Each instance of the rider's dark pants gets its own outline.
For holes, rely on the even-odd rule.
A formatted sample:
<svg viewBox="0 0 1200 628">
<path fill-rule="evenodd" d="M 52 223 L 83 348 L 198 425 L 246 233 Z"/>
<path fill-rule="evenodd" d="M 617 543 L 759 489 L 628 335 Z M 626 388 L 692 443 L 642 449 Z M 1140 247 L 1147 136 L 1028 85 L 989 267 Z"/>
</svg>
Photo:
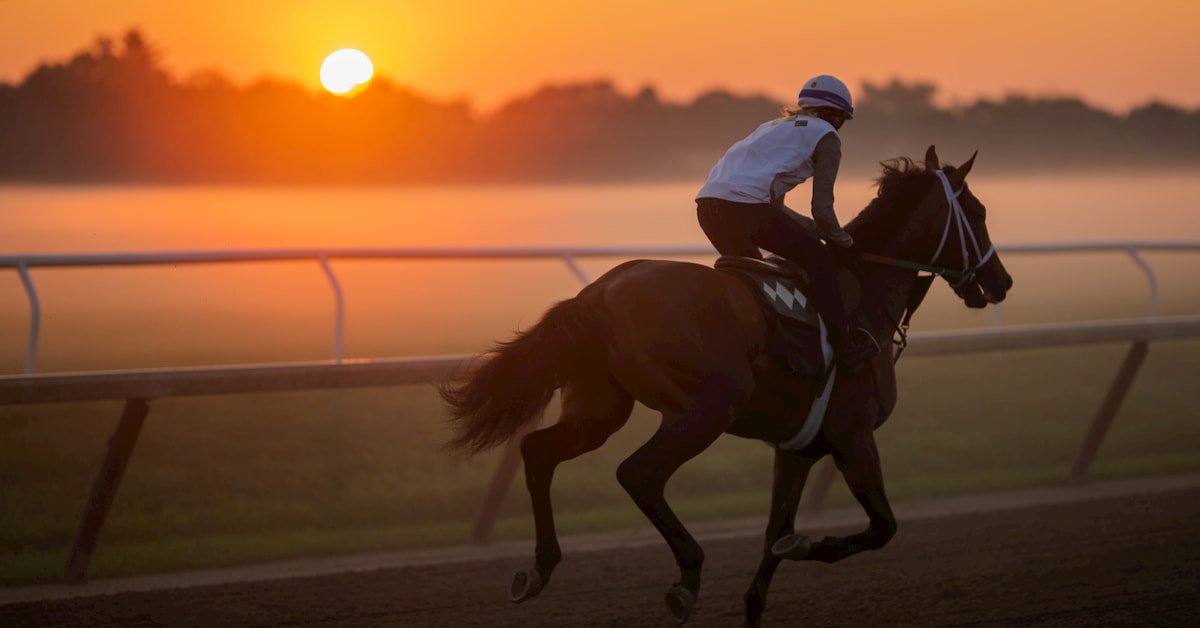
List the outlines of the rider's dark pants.
<svg viewBox="0 0 1200 628">
<path fill-rule="evenodd" d="M 767 204 L 740 203 L 714 198 L 697 199 L 697 212 L 700 226 L 721 255 L 736 255 L 762 259 L 760 248 L 781 256 L 808 269 L 816 307 L 829 328 L 831 344 L 840 348 L 847 334 L 847 317 L 836 279 L 838 270 L 828 250 L 790 211 Z"/>
</svg>

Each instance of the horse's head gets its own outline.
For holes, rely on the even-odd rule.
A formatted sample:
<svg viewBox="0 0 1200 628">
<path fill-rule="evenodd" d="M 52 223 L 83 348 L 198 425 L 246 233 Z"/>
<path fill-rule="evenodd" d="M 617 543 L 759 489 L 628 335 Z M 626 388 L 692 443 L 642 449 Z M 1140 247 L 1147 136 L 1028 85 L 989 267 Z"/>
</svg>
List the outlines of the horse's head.
<svg viewBox="0 0 1200 628">
<path fill-rule="evenodd" d="M 1013 282 L 996 252 L 987 230 L 985 206 L 970 190 L 965 180 L 973 166 L 976 154 L 958 168 L 941 166 L 934 146 L 930 146 L 925 157 L 925 170 L 937 174 L 912 216 L 919 224 L 937 227 L 924 229 L 921 250 L 929 251 L 930 264 L 942 267 L 950 271 L 944 276 L 967 306 L 973 308 L 980 308 L 1003 301 Z"/>
</svg>

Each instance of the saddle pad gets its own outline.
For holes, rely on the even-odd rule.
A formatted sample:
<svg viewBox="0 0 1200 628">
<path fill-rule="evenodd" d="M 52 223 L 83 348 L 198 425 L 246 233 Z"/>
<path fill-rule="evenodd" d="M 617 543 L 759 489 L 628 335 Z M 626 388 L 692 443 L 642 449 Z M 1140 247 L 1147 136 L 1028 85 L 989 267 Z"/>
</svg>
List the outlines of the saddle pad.
<svg viewBox="0 0 1200 628">
<path fill-rule="evenodd" d="M 790 369 L 799 375 L 817 379 L 819 392 L 812 402 L 805 420 L 791 438 L 783 442 L 770 444 L 783 450 L 799 450 L 809 445 L 819 431 L 825 415 L 836 375 L 835 370 L 830 368 L 834 356 L 825 326 L 807 295 L 808 285 L 794 274 L 796 267 L 785 268 L 767 261 L 741 257 L 722 256 L 714 265 L 717 269 L 735 276 L 747 284 L 772 322 L 768 334 L 768 351 L 785 361 Z"/>
<path fill-rule="evenodd" d="M 824 379 L 826 368 L 822 353 L 819 329 L 820 321 L 813 304 L 807 295 L 807 286 L 795 277 L 783 274 L 780 268 L 768 262 L 750 258 L 723 256 L 716 261 L 715 268 L 737 278 L 747 285 L 763 310 L 769 324 L 767 342 L 767 352 L 782 359 L 795 374 L 820 380 Z"/>
<path fill-rule="evenodd" d="M 775 313 L 787 319 L 801 323 L 815 330 L 818 324 L 818 317 L 814 302 L 807 296 L 810 289 L 806 278 L 795 274 L 798 269 L 784 267 L 773 262 L 737 256 L 721 256 L 714 265 L 716 269 L 733 274 L 743 279 L 766 297 L 766 302 Z"/>
</svg>

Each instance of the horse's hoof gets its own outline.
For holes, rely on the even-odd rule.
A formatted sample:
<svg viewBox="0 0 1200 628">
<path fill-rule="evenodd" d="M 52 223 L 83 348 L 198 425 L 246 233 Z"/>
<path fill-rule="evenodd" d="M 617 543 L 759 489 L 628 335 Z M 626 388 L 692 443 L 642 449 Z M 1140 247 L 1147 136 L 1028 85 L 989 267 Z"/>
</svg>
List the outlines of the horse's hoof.
<svg viewBox="0 0 1200 628">
<path fill-rule="evenodd" d="M 802 560 L 806 558 L 813 545 L 807 536 L 795 534 L 789 534 L 778 539 L 771 547 L 771 552 L 774 556 L 791 560 Z"/>
<path fill-rule="evenodd" d="M 686 622 L 689 617 L 697 599 L 697 593 L 677 583 L 671 586 L 666 593 L 665 598 L 669 611 L 677 623 L 682 624 Z"/>
<path fill-rule="evenodd" d="M 544 585 L 543 579 L 535 568 L 521 571 L 514 574 L 509 591 L 509 599 L 514 603 L 520 603 L 537 595 L 542 589 Z"/>
</svg>

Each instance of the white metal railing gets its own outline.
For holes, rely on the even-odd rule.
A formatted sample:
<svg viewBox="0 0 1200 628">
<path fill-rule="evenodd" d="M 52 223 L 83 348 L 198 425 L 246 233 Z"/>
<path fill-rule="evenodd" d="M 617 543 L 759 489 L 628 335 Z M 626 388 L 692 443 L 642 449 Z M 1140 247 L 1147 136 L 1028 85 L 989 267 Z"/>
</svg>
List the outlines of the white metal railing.
<svg viewBox="0 0 1200 628">
<path fill-rule="evenodd" d="M 660 256 L 673 257 L 712 255 L 714 251 L 710 245 L 677 245 L 668 246 L 508 247 L 395 248 L 263 249 L 216 251 L 144 252 L 130 253 L 0 255 L 0 268 L 15 268 L 19 274 L 29 300 L 30 320 L 24 373 L 35 371 L 41 312 L 40 302 L 30 269 L 41 267 L 75 267 L 266 262 L 310 260 L 318 262 L 331 286 L 334 298 L 333 361 L 343 360 L 344 319 L 344 297 L 342 288 L 330 261 L 341 259 L 560 259 L 584 285 L 591 280 L 577 262 L 577 258 Z M 1148 317 L 1153 318 L 1158 315 L 1158 281 L 1153 269 L 1139 253 L 1145 251 L 1200 252 L 1200 242 L 1109 241 L 1105 242 L 1038 243 L 997 246 L 997 251 L 1005 255 L 1022 254 L 1069 254 L 1091 252 L 1117 252 L 1127 254 L 1141 269 L 1149 282 Z M 999 325 L 999 307 L 994 312 L 993 325 Z"/>
</svg>

